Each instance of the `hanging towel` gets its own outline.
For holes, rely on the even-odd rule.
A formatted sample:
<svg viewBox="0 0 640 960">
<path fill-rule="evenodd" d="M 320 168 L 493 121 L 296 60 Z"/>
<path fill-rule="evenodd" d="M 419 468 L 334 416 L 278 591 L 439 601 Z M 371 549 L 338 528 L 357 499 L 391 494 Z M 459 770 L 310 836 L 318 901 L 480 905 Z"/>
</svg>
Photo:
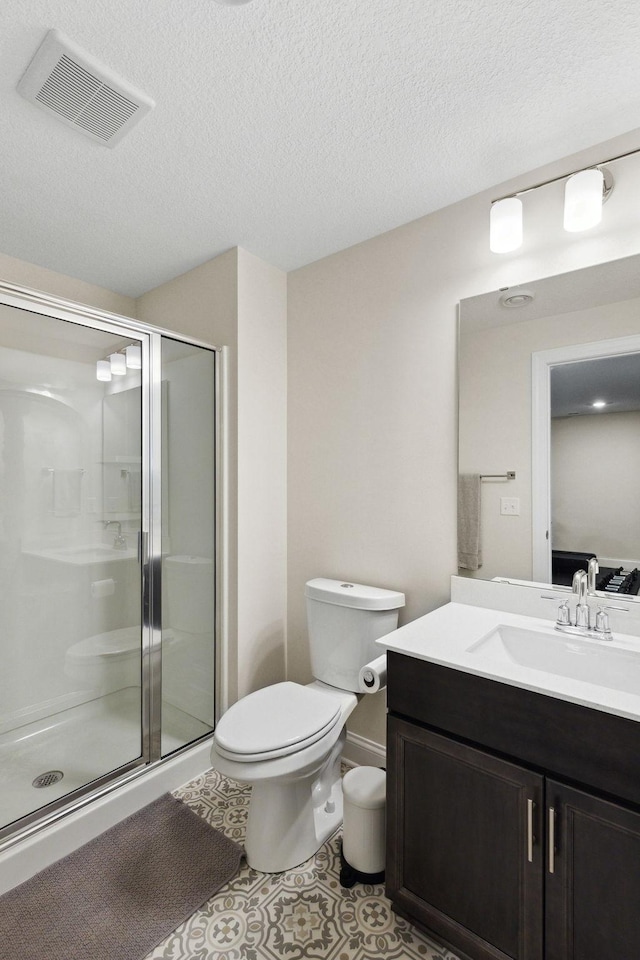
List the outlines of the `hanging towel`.
<svg viewBox="0 0 640 960">
<path fill-rule="evenodd" d="M 458 479 L 458 565 L 460 569 L 477 570 L 482 566 L 481 535 L 481 479 L 479 473 L 469 475 L 460 475 Z"/>
<path fill-rule="evenodd" d="M 84 471 L 82 468 L 74 469 L 53 470 L 53 515 L 60 517 L 67 517 L 79 515 L 81 507 L 81 484 Z"/>
<path fill-rule="evenodd" d="M 138 466 L 129 466 L 126 472 L 127 500 L 127 508 L 129 512 L 140 513 L 141 507 L 141 468 Z"/>
</svg>

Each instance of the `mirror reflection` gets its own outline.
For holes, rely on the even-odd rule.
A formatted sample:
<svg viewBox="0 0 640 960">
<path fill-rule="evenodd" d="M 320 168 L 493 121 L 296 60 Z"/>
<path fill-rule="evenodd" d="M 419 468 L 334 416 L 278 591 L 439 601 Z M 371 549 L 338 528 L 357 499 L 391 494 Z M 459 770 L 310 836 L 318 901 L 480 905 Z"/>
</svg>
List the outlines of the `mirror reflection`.
<svg viewBox="0 0 640 960">
<path fill-rule="evenodd" d="M 598 591 L 636 596 L 640 587 L 640 512 L 635 496 L 640 465 L 640 257 L 632 257 L 464 300 L 460 303 L 459 351 L 459 573 L 466 576 L 569 585 L 576 569 L 586 569 L 590 556 L 599 557 Z"/>
</svg>

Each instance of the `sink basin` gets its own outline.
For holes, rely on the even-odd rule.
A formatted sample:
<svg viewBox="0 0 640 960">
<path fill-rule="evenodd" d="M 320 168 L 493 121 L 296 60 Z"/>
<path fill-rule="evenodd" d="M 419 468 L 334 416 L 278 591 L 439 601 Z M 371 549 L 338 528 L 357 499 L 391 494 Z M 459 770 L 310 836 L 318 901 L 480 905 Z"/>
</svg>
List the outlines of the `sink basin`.
<svg viewBox="0 0 640 960">
<path fill-rule="evenodd" d="M 466 650 L 479 660 L 484 657 L 493 662 L 515 665 L 612 689 L 640 695 L 640 652 L 623 649 L 606 641 L 592 640 L 565 635 L 560 632 L 549 633 L 501 624 Z"/>
</svg>

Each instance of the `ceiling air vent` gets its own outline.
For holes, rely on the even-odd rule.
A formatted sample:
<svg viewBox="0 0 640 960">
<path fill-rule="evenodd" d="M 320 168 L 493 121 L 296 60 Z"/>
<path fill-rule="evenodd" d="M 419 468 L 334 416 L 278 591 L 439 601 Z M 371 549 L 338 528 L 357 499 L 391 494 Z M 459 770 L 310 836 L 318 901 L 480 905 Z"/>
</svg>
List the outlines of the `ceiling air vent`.
<svg viewBox="0 0 640 960">
<path fill-rule="evenodd" d="M 146 113 L 155 106 L 152 99 L 117 76 L 57 30 L 52 28 L 47 34 L 18 85 L 18 91 L 22 96 L 99 143 L 112 147 L 116 145 Z"/>
</svg>

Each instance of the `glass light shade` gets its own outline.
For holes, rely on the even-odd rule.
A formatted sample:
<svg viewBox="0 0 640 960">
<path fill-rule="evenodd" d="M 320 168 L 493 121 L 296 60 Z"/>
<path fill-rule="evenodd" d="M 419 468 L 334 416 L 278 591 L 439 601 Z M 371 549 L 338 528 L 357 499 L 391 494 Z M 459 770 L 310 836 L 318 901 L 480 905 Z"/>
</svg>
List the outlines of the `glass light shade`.
<svg viewBox="0 0 640 960">
<path fill-rule="evenodd" d="M 106 382 L 111 381 L 112 377 L 110 360 L 98 360 L 96 366 L 96 376 L 97 380 Z"/>
<path fill-rule="evenodd" d="M 603 189 L 604 177 L 602 171 L 598 169 L 588 169 L 573 175 L 567 180 L 565 188 L 564 221 L 564 230 L 571 232 L 579 232 L 590 228 L 598 224 L 602 217 Z"/>
<path fill-rule="evenodd" d="M 126 359 L 124 354 L 118 353 L 113 353 L 109 358 L 111 373 L 118 376 L 125 375 L 127 371 Z"/>
<path fill-rule="evenodd" d="M 126 347 L 125 353 L 126 359 L 126 367 L 130 369 L 141 369 L 142 364 L 141 355 L 141 349 L 140 345 L 135 344 Z"/>
<path fill-rule="evenodd" d="M 492 204 L 490 212 L 490 251 L 497 253 L 506 253 L 517 249 L 522 245 L 523 237 L 523 218 L 522 203 L 519 198 L 514 197 L 497 201 Z"/>
</svg>

